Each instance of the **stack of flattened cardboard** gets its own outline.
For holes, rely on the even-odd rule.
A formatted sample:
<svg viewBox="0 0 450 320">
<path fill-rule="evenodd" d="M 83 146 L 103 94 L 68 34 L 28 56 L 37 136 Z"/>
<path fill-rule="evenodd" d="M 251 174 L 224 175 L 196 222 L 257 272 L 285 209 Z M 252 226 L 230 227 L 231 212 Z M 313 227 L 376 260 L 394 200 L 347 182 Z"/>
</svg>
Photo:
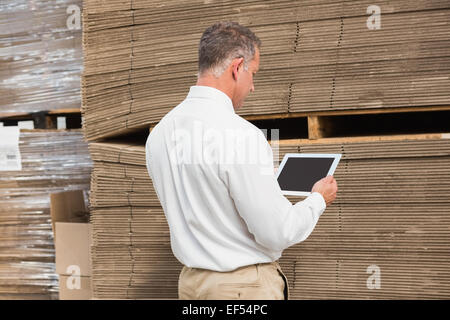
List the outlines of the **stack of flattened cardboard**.
<svg viewBox="0 0 450 320">
<path fill-rule="evenodd" d="M 197 15 L 176 21 L 172 18 L 156 24 L 130 25 L 113 29 L 98 28 L 90 19 L 100 18 L 100 14 L 89 15 L 89 5 L 83 14 L 87 20 L 85 26 L 91 32 L 85 32 L 83 40 L 86 60 L 83 81 L 83 112 L 86 136 L 93 139 L 105 136 L 112 136 L 130 129 L 157 122 L 172 108 L 182 101 L 187 94 L 190 86 L 195 84 L 197 72 L 197 47 L 202 32 L 209 25 L 221 19 L 217 14 L 210 15 L 217 10 L 217 5 L 209 6 L 209 11 L 199 22 Z M 274 84 L 269 74 L 258 83 L 260 90 L 249 100 L 247 114 L 272 113 L 287 113 L 288 107 L 289 82 L 280 79 Z M 263 59 L 268 59 L 270 55 L 289 54 L 293 51 L 296 34 L 296 23 L 253 28 L 264 42 L 265 48 Z M 239 4 L 237 8 L 231 9 L 237 4 L 224 2 L 223 8 L 233 13 L 240 9 L 244 10 L 248 4 Z M 177 9 L 182 11 L 185 7 L 179 4 Z M 201 8 L 205 4 L 197 4 L 196 8 Z M 106 121 L 100 121 L 100 117 L 107 117 Z M 112 12 L 104 12 L 105 17 Z M 106 39 L 115 39 L 112 43 Z M 133 14 L 139 15 L 132 9 Z M 178 48 L 175 52 L 174 45 Z"/>
<path fill-rule="evenodd" d="M 446 105 L 450 98 L 448 91 L 450 70 L 448 53 L 450 52 L 450 3 L 446 10 L 388 13 L 384 13 L 382 5 L 380 29 L 370 30 L 367 26 L 368 16 L 349 17 L 325 22 L 320 26 L 315 22 L 300 23 L 300 44 L 299 59 L 295 59 L 296 64 L 300 63 L 308 67 L 299 69 L 292 86 L 290 105 L 290 112 L 330 110 L 384 108 Z M 318 50 L 316 38 L 321 39 L 323 33 L 327 34 L 340 27 L 339 36 L 334 53 L 330 56 L 322 54 L 323 50 Z M 332 65 L 321 65 L 324 58 Z M 325 43 L 326 48 L 333 43 Z"/>
<path fill-rule="evenodd" d="M 342 159 L 334 175 L 338 183 L 338 195 L 336 201 L 323 214 L 311 236 L 305 241 L 285 251 L 281 260 L 289 275 L 291 282 L 291 292 L 296 299 L 448 299 L 450 295 L 450 249 L 450 214 L 450 135 L 423 140 L 409 140 L 309 143 L 305 141 L 285 141 L 289 145 L 296 145 L 300 153 L 342 153 Z M 291 202 L 303 199 L 290 197 Z"/>
<path fill-rule="evenodd" d="M 81 18 L 82 0 L 36 0 L 32 1 L 12 0 L 0 2 L 0 54 L 2 67 L 0 71 L 0 114 L 5 115 L 21 112 L 36 112 L 46 110 L 80 108 L 80 78 L 82 67 L 82 47 Z"/>
<path fill-rule="evenodd" d="M 50 213 L 50 194 L 66 190 L 89 190 L 89 181 L 92 164 L 86 143 L 80 130 L 21 130 L 19 138 L 19 145 L 21 170 L 1 171 L 0 192 L 0 299 L 50 299 L 58 297 L 58 279 L 55 269 L 55 252 Z M 3 155 L 0 147 L 0 161 Z"/>
<path fill-rule="evenodd" d="M 91 201 L 92 245 L 92 275 L 93 297 L 98 299 L 107 298 L 133 299 L 140 298 L 160 298 L 173 299 L 177 298 L 177 289 L 178 276 L 182 266 L 175 258 L 171 252 L 169 229 L 163 212 L 146 169 L 144 148 L 141 144 L 115 143 L 91 143 L 89 147 L 94 163 L 94 167 L 92 175 Z"/>
<path fill-rule="evenodd" d="M 418 2 L 412 8 L 409 2 L 404 0 L 378 2 L 381 16 L 368 8 L 373 4 L 369 1 L 354 2 L 329 0 L 317 1 L 180 1 L 154 1 L 132 0 L 107 2 L 96 0 L 85 0 L 84 5 L 83 49 L 85 58 L 82 85 L 82 107 L 86 137 L 90 140 L 119 135 L 157 122 L 171 109 L 183 100 L 191 85 L 195 85 L 197 69 L 197 48 L 201 34 L 208 25 L 221 20 L 233 20 L 250 27 L 262 40 L 260 71 L 255 80 L 256 91 L 250 95 L 244 107 L 237 112 L 242 115 L 283 114 L 294 112 L 446 105 L 450 97 L 448 92 L 450 67 L 448 54 L 450 50 L 450 5 L 448 1 Z"/>
<path fill-rule="evenodd" d="M 279 159 L 274 159 L 276 164 L 287 152 L 314 153 L 342 153 L 342 158 L 335 174 L 339 189 L 336 201 L 326 209 L 315 229 L 307 240 L 285 250 L 280 262 L 289 280 L 292 299 L 390 298 L 450 298 L 449 252 L 450 198 L 450 142 L 449 135 L 435 135 L 368 137 L 351 139 L 295 140 L 280 141 Z M 169 232 L 162 209 L 156 206 L 157 198 L 146 169 L 144 144 L 113 143 L 91 143 L 90 148 L 94 162 L 93 187 L 91 195 L 93 232 L 93 278 L 94 298 L 177 298 L 177 279 L 182 265 L 171 254 Z M 304 198 L 288 196 L 293 203 Z"/>
</svg>

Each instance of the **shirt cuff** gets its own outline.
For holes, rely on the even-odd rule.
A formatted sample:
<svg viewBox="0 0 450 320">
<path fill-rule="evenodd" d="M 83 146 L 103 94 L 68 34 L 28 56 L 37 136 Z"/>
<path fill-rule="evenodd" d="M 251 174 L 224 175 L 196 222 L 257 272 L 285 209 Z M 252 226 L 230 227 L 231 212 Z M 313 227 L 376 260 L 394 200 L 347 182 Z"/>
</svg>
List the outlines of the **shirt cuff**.
<svg viewBox="0 0 450 320">
<path fill-rule="evenodd" d="M 314 204 L 318 206 L 317 207 L 322 213 L 326 208 L 326 203 L 322 195 L 318 192 L 313 192 L 309 197 Z"/>
</svg>

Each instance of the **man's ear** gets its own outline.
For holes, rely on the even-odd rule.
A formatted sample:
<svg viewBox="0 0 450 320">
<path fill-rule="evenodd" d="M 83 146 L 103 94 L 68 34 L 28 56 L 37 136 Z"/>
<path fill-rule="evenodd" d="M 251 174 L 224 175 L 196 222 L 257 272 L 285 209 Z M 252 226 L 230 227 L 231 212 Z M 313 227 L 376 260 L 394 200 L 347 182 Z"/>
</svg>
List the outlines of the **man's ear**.
<svg viewBox="0 0 450 320">
<path fill-rule="evenodd" d="M 238 79 L 238 75 L 239 69 L 243 67 L 243 63 L 244 59 L 242 57 L 240 58 L 233 59 L 232 66 L 232 75 L 234 80 L 236 80 Z"/>
</svg>

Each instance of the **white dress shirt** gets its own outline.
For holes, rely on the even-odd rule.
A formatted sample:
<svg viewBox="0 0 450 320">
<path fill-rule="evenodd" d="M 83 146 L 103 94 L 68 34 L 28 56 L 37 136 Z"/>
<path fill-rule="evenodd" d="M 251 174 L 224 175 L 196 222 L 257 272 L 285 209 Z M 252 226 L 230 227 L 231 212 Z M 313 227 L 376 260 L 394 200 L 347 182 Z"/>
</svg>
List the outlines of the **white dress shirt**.
<svg viewBox="0 0 450 320">
<path fill-rule="evenodd" d="M 146 161 L 148 171 L 166 216 L 170 230 L 171 246 L 175 257 L 185 266 L 219 271 L 229 271 L 251 264 L 272 262 L 280 258 L 283 250 L 306 239 L 313 230 L 326 205 L 321 193 L 313 193 L 304 200 L 293 205 L 282 193 L 274 173 L 272 149 L 261 130 L 235 113 L 231 99 L 221 91 L 207 86 L 192 86 L 186 99 L 167 114 L 151 131 L 146 144 Z"/>
</svg>

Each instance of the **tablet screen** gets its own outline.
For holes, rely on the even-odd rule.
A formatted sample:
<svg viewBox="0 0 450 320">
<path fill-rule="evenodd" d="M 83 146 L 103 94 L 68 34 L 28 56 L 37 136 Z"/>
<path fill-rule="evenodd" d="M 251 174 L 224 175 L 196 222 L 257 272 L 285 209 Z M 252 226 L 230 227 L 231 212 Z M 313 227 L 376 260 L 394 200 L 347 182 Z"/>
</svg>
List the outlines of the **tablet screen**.
<svg viewBox="0 0 450 320">
<path fill-rule="evenodd" d="M 313 186 L 317 181 L 327 176 L 335 161 L 335 157 L 316 157 L 311 156 L 307 157 L 287 157 L 283 167 L 280 167 L 281 171 L 278 176 L 278 180 L 281 190 L 286 191 L 310 193 Z"/>
</svg>

